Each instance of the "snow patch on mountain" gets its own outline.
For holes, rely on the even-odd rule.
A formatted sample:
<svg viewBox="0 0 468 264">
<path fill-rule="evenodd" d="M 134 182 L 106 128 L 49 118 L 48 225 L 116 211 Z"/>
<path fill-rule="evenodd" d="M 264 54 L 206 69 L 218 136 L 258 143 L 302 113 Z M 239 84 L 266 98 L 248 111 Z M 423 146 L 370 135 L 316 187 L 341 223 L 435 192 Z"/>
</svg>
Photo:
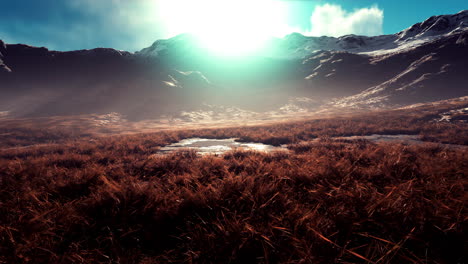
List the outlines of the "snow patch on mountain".
<svg viewBox="0 0 468 264">
<path fill-rule="evenodd" d="M 194 35 L 188 34 L 181 34 L 171 38 L 167 39 L 163 39 L 155 41 L 150 47 L 142 49 L 142 50 L 135 53 L 143 56 L 152 57 L 156 57 L 164 55 L 170 52 L 181 52 L 187 50 L 193 50 L 197 41 Z"/>
<path fill-rule="evenodd" d="M 11 72 L 11 69 L 3 62 L 2 57 L 3 59 L 5 52 L 6 54 L 6 45 L 1 39 L 0 41 L 0 73 L 5 72 Z"/>
<path fill-rule="evenodd" d="M 294 117 L 300 114 L 308 114 L 312 113 L 320 107 L 323 103 L 323 102 L 307 97 L 291 97 L 286 104 L 280 105 L 275 109 L 270 111 L 260 112 L 244 109 L 234 106 L 227 106 L 210 104 L 204 103 L 199 109 L 191 111 L 183 111 L 176 115 L 169 118 L 171 120 L 185 122 L 209 122 L 227 120 L 233 121 L 254 120 L 268 120 L 277 118 Z"/>
<path fill-rule="evenodd" d="M 440 113 L 440 117 L 435 119 L 435 121 L 440 122 L 453 122 L 468 123 L 468 107 L 464 107 L 466 108 L 461 108 L 448 111 L 441 114 Z"/>
<path fill-rule="evenodd" d="M 257 54 L 262 56 L 283 59 L 302 59 L 306 58 L 316 51 L 324 50 L 329 51 L 344 51 L 352 53 L 357 53 L 375 56 L 398 52 L 404 50 L 411 49 L 445 36 L 467 30 L 468 26 L 468 9 L 455 14 L 449 15 L 433 16 L 425 21 L 414 25 L 396 34 L 376 36 L 368 36 L 346 35 L 338 38 L 325 36 L 319 37 L 315 37 L 305 36 L 299 33 L 293 33 L 288 35 L 283 38 L 271 38 L 265 49 Z M 154 42 L 153 45 L 138 52 L 139 55 L 156 57 L 173 52 L 184 54 L 185 52 L 200 48 L 197 44 L 196 38 L 189 34 L 183 34 L 173 38 Z"/>
<path fill-rule="evenodd" d="M 0 111 L 0 118 L 5 118 L 9 116 L 10 112 L 11 111 Z"/>
</svg>

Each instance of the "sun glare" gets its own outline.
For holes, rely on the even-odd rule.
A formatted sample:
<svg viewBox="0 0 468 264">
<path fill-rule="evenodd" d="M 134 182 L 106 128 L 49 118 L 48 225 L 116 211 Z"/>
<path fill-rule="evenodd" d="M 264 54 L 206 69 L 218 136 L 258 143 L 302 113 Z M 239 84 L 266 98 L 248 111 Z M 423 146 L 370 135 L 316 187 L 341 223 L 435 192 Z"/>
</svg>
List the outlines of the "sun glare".
<svg viewBox="0 0 468 264">
<path fill-rule="evenodd" d="M 252 53 L 263 48 L 266 42 L 270 37 L 285 35 L 286 15 L 282 2 L 270 0 L 257 0 L 253 1 L 241 0 L 200 0 L 198 1 L 176 0 L 166 1 L 161 11 L 164 12 L 167 27 L 172 31 L 180 33 L 186 32 L 194 34 L 203 47 L 217 54 L 227 56 L 237 56 Z"/>
</svg>

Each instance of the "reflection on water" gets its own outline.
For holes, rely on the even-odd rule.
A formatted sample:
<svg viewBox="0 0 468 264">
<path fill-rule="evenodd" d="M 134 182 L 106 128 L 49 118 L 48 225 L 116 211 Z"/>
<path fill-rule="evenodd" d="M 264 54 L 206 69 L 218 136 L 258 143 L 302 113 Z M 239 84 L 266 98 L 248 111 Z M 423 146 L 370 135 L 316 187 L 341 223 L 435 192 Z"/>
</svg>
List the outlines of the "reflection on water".
<svg viewBox="0 0 468 264">
<path fill-rule="evenodd" d="M 389 142 L 398 141 L 407 143 L 411 143 L 415 144 L 420 143 L 426 143 L 422 141 L 421 141 L 419 136 L 417 135 L 406 135 L 402 134 L 396 135 L 382 135 L 372 134 L 374 135 L 362 136 L 357 136 L 337 137 L 336 139 L 357 140 L 361 139 L 366 140 L 377 142 Z"/>
<path fill-rule="evenodd" d="M 159 151 L 160 154 L 164 154 L 183 149 L 195 150 L 199 154 L 203 155 L 210 154 L 218 155 L 223 154 L 229 151 L 238 149 L 243 150 L 247 150 L 263 152 L 288 151 L 286 144 L 279 147 L 260 143 L 249 143 L 235 142 L 236 138 L 222 139 L 192 138 L 190 138 L 162 147 Z M 335 137 L 332 139 L 345 140 L 368 140 L 374 142 L 390 142 L 410 144 L 427 144 L 429 142 L 421 141 L 419 135 L 375 135 L 361 136 Z M 465 148 L 468 146 L 448 144 L 432 143 L 451 148 Z M 318 141 L 321 139 L 316 139 L 312 141 Z"/>
<path fill-rule="evenodd" d="M 257 151 L 264 152 L 283 151 L 287 151 L 287 147 L 277 147 L 260 143 L 249 143 L 235 142 L 236 138 L 222 139 L 191 138 L 185 139 L 167 146 L 161 148 L 160 151 L 164 153 L 173 152 L 182 149 L 192 149 L 203 155 L 208 154 L 213 154 L 217 155 L 225 153 L 225 152 L 237 149 Z"/>
<path fill-rule="evenodd" d="M 415 145 L 424 144 L 435 144 L 446 147 L 451 148 L 464 148 L 468 147 L 464 145 L 448 144 L 431 142 L 423 141 L 421 140 L 419 135 L 407 135 L 403 134 L 395 135 L 382 135 L 372 134 L 374 135 L 362 136 L 354 136 L 340 137 L 336 137 L 333 139 L 356 140 L 368 140 L 374 142 L 390 142 L 410 144 L 417 144 Z"/>
</svg>

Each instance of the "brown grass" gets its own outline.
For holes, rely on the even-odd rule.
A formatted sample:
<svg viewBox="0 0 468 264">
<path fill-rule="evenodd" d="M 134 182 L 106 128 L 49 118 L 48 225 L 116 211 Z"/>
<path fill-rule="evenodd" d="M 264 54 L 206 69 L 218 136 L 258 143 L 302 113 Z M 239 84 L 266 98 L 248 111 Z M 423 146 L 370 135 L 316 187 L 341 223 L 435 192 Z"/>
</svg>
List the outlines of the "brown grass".
<svg viewBox="0 0 468 264">
<path fill-rule="evenodd" d="M 284 122 L 276 122 L 267 125 L 231 126 L 228 121 L 218 128 L 203 129 L 206 125 L 199 126 L 192 124 L 180 127 L 178 131 L 170 130 L 162 132 L 158 129 L 156 133 L 145 132 L 142 136 L 155 144 L 167 144 L 167 138 L 171 142 L 195 136 L 201 136 L 211 138 L 221 138 L 236 137 L 243 141 L 250 141 L 276 145 L 296 143 L 320 137 L 324 138 L 328 137 L 379 134 L 404 134 L 419 135 L 422 140 L 430 142 L 436 142 L 453 144 L 468 145 L 468 123 L 456 120 L 452 123 L 442 122 L 437 122 L 433 120 L 440 118 L 440 114 L 450 110 L 468 107 L 468 103 L 464 101 L 451 103 L 430 104 L 414 108 L 388 111 L 375 111 L 367 113 L 340 115 L 332 115 L 328 117 L 311 119 L 304 121 Z M 106 127 L 99 127 L 84 117 L 75 117 L 70 120 L 63 118 L 45 118 L 34 120 L 9 120 L 0 122 L 0 149 L 12 148 L 40 144 L 62 144 L 73 140 L 92 139 L 99 138 L 103 135 L 130 134 L 141 134 L 134 131 L 152 131 L 151 124 L 123 123 L 119 126 L 114 124 L 106 130 Z M 117 140 L 134 140 L 134 137 L 123 136 Z M 195 130 L 190 127 L 197 127 Z"/>
<path fill-rule="evenodd" d="M 467 231 L 466 192 L 468 165 L 468 148 L 448 148 L 432 144 L 414 146 L 398 144 L 375 144 L 365 141 L 334 141 L 331 136 L 379 134 L 420 134 L 423 139 L 449 143 L 468 144 L 467 124 L 432 123 L 433 109 L 422 109 L 418 112 L 402 110 L 361 116 L 306 121 L 265 126 L 175 131 L 84 139 L 62 138 L 57 133 L 57 144 L 0 151 L 0 263 L 464 263 Z M 291 143 L 289 153 L 263 153 L 234 151 L 222 156 L 200 156 L 191 150 L 165 155 L 156 155 L 160 147 L 169 143 L 194 136 L 215 138 L 238 137 L 243 140 L 275 144 Z M 307 141 L 317 137 L 322 139 L 315 142 Z"/>
</svg>

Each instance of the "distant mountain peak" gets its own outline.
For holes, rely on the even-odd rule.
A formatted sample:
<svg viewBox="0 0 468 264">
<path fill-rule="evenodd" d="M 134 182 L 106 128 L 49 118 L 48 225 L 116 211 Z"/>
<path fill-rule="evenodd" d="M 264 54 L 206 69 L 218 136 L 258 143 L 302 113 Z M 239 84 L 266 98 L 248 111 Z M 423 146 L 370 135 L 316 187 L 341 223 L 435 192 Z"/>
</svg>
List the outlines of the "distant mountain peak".
<svg viewBox="0 0 468 264">
<path fill-rule="evenodd" d="M 468 10 L 464 10 L 455 14 L 447 15 L 443 15 L 433 16 L 429 18 L 422 22 L 416 24 L 398 33 L 397 34 L 400 40 L 404 40 L 409 38 L 420 37 L 418 38 L 444 34 L 462 28 L 468 27 Z"/>
<path fill-rule="evenodd" d="M 382 55 L 400 51 L 406 49 L 410 49 L 445 36 L 445 35 L 467 30 L 468 28 L 468 10 L 464 10 L 455 14 L 445 15 L 433 16 L 422 22 L 414 25 L 400 32 L 395 34 L 375 36 L 363 36 L 351 34 L 342 36 L 337 38 L 335 37 L 324 36 L 320 37 L 308 36 L 295 32 L 269 42 L 267 47 L 261 52 L 256 54 L 264 57 L 288 59 L 303 59 L 308 57 L 312 53 L 319 50 L 342 51 L 372 55 Z M 145 56 L 157 57 L 169 54 L 204 54 L 196 44 L 195 37 L 190 34 L 182 34 L 175 37 L 156 41 L 149 47 L 141 50 L 138 54 Z"/>
<path fill-rule="evenodd" d="M 193 43 L 195 43 L 195 35 L 188 33 L 183 33 L 185 34 L 180 34 L 174 37 L 166 39 L 161 39 L 157 40 L 149 47 L 143 49 L 136 54 L 147 56 L 157 56 L 165 53 L 169 49 L 179 49 L 183 46 L 187 47 L 189 45 L 193 46 Z"/>
</svg>

